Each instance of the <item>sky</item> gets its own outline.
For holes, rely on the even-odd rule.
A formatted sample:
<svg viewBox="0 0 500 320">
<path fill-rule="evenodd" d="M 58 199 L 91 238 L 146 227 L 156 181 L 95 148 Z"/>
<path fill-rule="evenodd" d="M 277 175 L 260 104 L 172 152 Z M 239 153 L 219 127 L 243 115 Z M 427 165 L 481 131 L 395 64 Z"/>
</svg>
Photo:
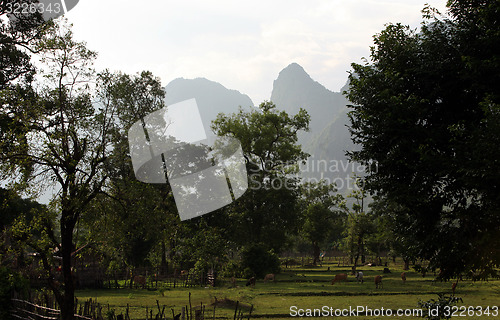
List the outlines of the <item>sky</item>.
<svg viewBox="0 0 500 320">
<path fill-rule="evenodd" d="M 444 13 L 446 0 L 284 0 L 258 0 L 246 1 L 224 0 L 201 1 L 195 0 L 182 1 L 158 0 L 130 1 L 126 0 L 80 0 L 77 6 L 65 15 L 72 24 L 75 37 L 78 41 L 86 41 L 89 49 L 97 51 L 99 55 L 95 65 L 98 70 L 107 69 L 132 74 L 147 70 L 161 78 L 163 87 L 176 78 L 189 79 L 203 77 L 249 95 L 255 105 L 270 99 L 273 83 L 280 71 L 292 62 L 298 63 L 316 80 L 332 91 L 338 91 L 345 84 L 351 62 L 360 63 L 362 57 L 369 58 L 373 35 L 381 31 L 387 23 L 401 23 L 417 29 L 422 19 L 421 9 L 427 3 Z"/>
</svg>

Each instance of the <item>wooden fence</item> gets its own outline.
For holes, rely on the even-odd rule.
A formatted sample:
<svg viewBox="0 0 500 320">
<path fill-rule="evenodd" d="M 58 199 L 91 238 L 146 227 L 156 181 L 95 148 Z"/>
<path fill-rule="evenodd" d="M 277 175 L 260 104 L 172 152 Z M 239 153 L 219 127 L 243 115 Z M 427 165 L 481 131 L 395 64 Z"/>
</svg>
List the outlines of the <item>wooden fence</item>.
<svg viewBox="0 0 500 320">
<path fill-rule="evenodd" d="M 225 308 L 232 306 L 234 307 L 234 313 L 233 320 L 237 320 L 250 319 L 253 310 L 253 306 L 244 305 L 239 302 L 226 299 L 220 300 L 215 299 L 215 301 L 210 308 L 203 303 L 193 306 L 191 302 L 191 292 L 189 296 L 188 304 L 176 310 L 172 308 L 168 309 L 166 305 L 160 306 L 159 301 L 156 299 L 156 307 L 153 308 L 145 307 L 145 318 L 135 320 L 199 320 L 221 319 L 216 316 L 216 310 L 218 306 Z M 11 314 L 14 319 L 31 320 L 61 320 L 61 313 L 52 295 L 38 292 L 29 294 L 29 301 L 17 298 L 12 298 L 12 305 Z M 115 311 L 108 306 L 104 306 L 94 300 L 90 299 L 81 304 L 75 299 L 75 320 L 131 320 L 129 313 L 129 307 L 128 303 L 124 314 L 115 314 Z"/>
<path fill-rule="evenodd" d="M 13 307 L 11 311 L 11 315 L 13 318 L 25 320 L 61 320 L 61 314 L 60 310 L 55 309 L 42 306 L 33 303 L 25 300 L 12 299 Z M 76 314 L 73 316 L 78 320 L 94 320 L 97 318 L 92 318 Z"/>
</svg>

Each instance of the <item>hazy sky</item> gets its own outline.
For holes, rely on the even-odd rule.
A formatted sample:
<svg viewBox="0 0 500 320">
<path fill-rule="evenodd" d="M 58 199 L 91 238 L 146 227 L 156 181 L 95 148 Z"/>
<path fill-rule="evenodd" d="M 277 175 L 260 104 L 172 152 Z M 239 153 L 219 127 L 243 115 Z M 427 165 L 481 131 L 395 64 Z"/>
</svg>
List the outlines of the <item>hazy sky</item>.
<svg viewBox="0 0 500 320">
<path fill-rule="evenodd" d="M 445 13 L 445 0 L 319 0 L 301 1 L 291 0 L 241 1 L 229 0 L 195 1 L 146 0 L 142 1 L 112 0 L 80 0 L 79 4 L 65 16 L 74 26 L 75 37 L 88 43 L 89 48 L 99 53 L 96 67 L 131 73 L 149 70 L 161 78 L 164 86 L 174 79 L 204 77 L 249 95 L 255 105 L 270 98 L 273 82 L 284 67 L 293 62 L 299 63 L 315 79 L 332 91 L 339 91 L 346 81 L 351 62 L 360 62 L 361 57 L 368 57 L 373 35 L 381 31 L 387 22 L 400 22 L 417 28 L 421 20 L 421 9 L 427 3 Z"/>
</svg>

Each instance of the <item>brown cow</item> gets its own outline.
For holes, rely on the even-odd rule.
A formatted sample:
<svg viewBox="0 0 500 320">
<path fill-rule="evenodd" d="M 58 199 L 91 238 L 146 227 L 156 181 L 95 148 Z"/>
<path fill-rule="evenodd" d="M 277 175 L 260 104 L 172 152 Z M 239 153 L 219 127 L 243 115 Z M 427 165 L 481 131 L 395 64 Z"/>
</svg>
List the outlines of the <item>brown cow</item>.
<svg viewBox="0 0 500 320">
<path fill-rule="evenodd" d="M 453 283 L 452 286 L 452 294 L 455 295 L 455 291 L 458 283 L 458 281 L 457 281 Z"/>
<path fill-rule="evenodd" d="M 255 277 L 252 277 L 247 281 L 246 286 L 250 286 L 255 287 L 256 280 Z"/>
<path fill-rule="evenodd" d="M 406 281 L 406 274 L 407 273 L 403 272 L 402 271 L 401 276 L 403 283 L 407 282 Z"/>
<path fill-rule="evenodd" d="M 382 280 L 382 276 L 378 275 L 376 276 L 375 276 L 374 280 L 376 287 L 377 290 L 379 287 L 383 287 Z"/>
<path fill-rule="evenodd" d="M 347 274 L 343 273 L 335 275 L 335 277 L 331 282 L 332 286 L 335 282 L 340 281 L 347 281 Z"/>
<path fill-rule="evenodd" d="M 272 281 L 275 282 L 275 274 L 267 274 L 264 279 L 264 282 Z"/>
<path fill-rule="evenodd" d="M 139 286 L 137 285 L 141 285 L 144 290 L 146 283 L 146 279 L 145 277 L 141 275 L 136 275 L 138 276 L 134 276 L 133 281 L 135 284 L 136 289 Z"/>
</svg>

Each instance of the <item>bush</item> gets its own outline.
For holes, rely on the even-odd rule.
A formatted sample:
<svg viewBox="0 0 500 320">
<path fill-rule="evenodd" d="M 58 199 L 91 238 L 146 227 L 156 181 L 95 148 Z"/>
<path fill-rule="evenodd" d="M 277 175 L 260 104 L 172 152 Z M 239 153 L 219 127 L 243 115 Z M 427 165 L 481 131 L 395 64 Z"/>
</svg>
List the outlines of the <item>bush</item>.
<svg viewBox="0 0 500 320">
<path fill-rule="evenodd" d="M 248 267 L 244 269 L 242 273 L 243 278 L 248 279 L 255 276 L 255 274 L 253 270 L 250 268 Z"/>
<path fill-rule="evenodd" d="M 21 294 L 25 294 L 28 289 L 28 281 L 22 277 L 19 273 L 12 272 L 12 271 L 5 267 L 0 267 L 0 319 L 11 319 L 10 313 L 11 305 L 11 299 L 14 292 L 17 292 Z"/>
<path fill-rule="evenodd" d="M 463 302 L 461 298 L 453 296 L 447 296 L 443 294 L 438 294 L 438 300 L 433 299 L 426 301 L 419 301 L 418 306 L 423 309 L 423 317 L 430 320 L 451 319 L 451 307 L 459 302 Z"/>
<path fill-rule="evenodd" d="M 241 253 L 242 261 L 241 266 L 244 271 L 248 267 L 257 278 L 263 278 L 266 274 L 271 273 L 280 273 L 280 261 L 278 256 L 272 251 L 267 251 L 263 245 L 255 244 L 244 248 Z"/>
<path fill-rule="evenodd" d="M 205 260 L 201 259 L 198 259 L 198 260 L 195 264 L 193 269 L 190 269 L 191 282 L 192 280 L 193 282 L 198 284 L 201 277 L 207 274 L 209 268 L 208 264 Z"/>
<path fill-rule="evenodd" d="M 233 260 L 231 260 L 222 266 L 221 275 L 223 277 L 228 277 L 226 278 L 233 277 L 240 277 L 242 273 L 241 268 L 238 262 Z"/>
</svg>

